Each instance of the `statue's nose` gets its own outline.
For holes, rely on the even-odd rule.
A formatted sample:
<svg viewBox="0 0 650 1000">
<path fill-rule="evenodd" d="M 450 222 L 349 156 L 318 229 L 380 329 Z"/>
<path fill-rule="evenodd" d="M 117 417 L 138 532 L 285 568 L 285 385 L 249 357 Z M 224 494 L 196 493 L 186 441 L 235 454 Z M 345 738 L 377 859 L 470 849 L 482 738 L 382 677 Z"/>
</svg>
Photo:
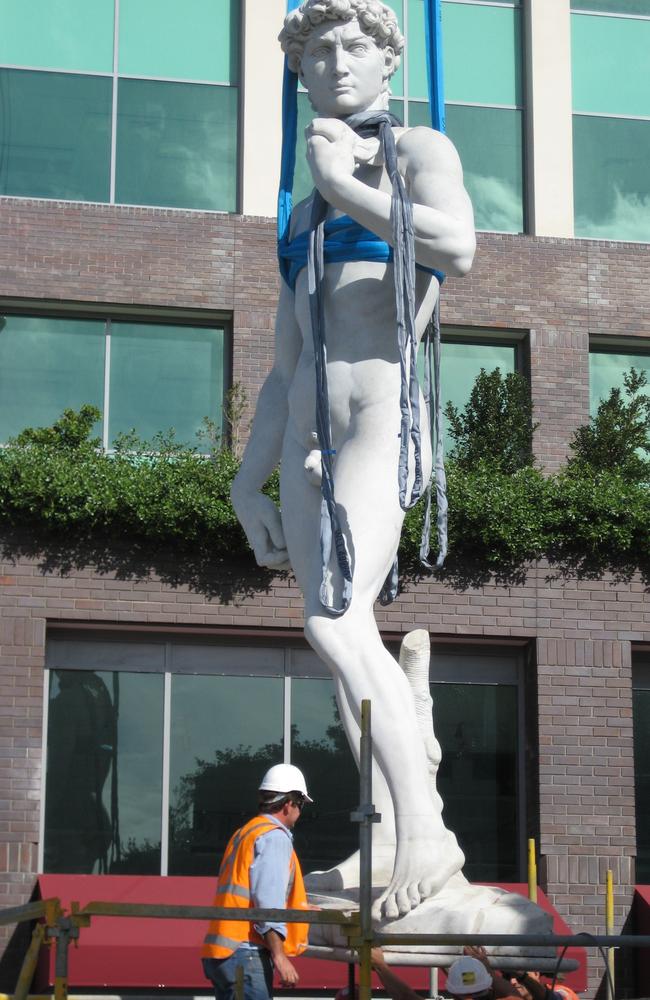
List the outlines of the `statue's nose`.
<svg viewBox="0 0 650 1000">
<path fill-rule="evenodd" d="M 347 56 L 345 51 L 342 46 L 337 46 L 335 51 L 334 68 L 334 72 L 336 76 L 342 76 L 346 75 L 348 71 Z"/>
</svg>

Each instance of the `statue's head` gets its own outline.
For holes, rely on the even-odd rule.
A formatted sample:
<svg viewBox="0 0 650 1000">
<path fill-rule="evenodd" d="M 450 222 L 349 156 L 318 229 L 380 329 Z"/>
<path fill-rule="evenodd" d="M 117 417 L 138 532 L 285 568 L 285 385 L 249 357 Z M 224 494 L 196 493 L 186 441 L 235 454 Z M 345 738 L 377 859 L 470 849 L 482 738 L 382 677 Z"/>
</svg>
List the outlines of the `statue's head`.
<svg viewBox="0 0 650 1000">
<path fill-rule="evenodd" d="M 290 69 L 297 72 L 317 112 L 326 116 L 340 117 L 371 108 L 388 107 L 389 80 L 398 67 L 404 44 L 395 13 L 380 0 L 307 0 L 287 16 L 279 39 Z"/>
</svg>

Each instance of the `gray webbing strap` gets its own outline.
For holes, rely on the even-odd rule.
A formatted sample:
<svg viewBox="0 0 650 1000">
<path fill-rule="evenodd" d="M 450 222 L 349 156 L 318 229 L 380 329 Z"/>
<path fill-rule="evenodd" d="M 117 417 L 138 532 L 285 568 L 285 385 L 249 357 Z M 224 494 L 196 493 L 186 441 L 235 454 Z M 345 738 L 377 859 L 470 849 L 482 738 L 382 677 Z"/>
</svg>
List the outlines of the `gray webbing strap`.
<svg viewBox="0 0 650 1000">
<path fill-rule="evenodd" d="M 345 120 L 347 125 L 362 136 L 379 135 L 392 188 L 391 211 L 394 280 L 400 373 L 400 448 L 398 464 L 399 503 L 404 511 L 412 508 L 425 491 L 422 470 L 419 388 L 417 373 L 417 341 L 415 329 L 415 246 L 412 205 L 398 169 L 397 151 L 392 126 L 402 124 L 388 112 L 352 115 Z M 348 550 L 338 514 L 334 493 L 333 460 L 327 375 L 327 350 L 323 318 L 322 283 L 324 272 L 324 225 L 328 206 L 319 192 L 314 191 L 310 224 L 307 267 L 310 314 L 316 366 L 316 426 L 321 454 L 322 475 L 321 486 L 322 494 L 320 532 L 322 571 L 320 598 L 323 607 L 332 614 L 341 615 L 348 609 L 352 595 L 352 575 Z M 433 402 L 436 441 L 435 476 L 438 510 L 439 555 L 436 565 L 441 566 L 447 550 L 445 473 L 443 465 L 439 383 L 440 339 L 436 305 L 433 343 L 435 378 L 435 396 Z M 327 600 L 327 579 L 333 541 L 343 585 L 340 607 Z M 398 575 L 397 556 L 379 595 L 382 604 L 389 604 L 397 594 Z M 427 484 L 427 508 L 419 556 L 426 567 L 431 568 L 427 560 L 430 534 L 431 487 Z M 428 356 L 425 377 L 425 397 L 430 417 L 431 377 L 430 355 Z M 413 482 L 408 496 L 409 462 L 409 445 L 413 446 Z"/>
<path fill-rule="evenodd" d="M 433 479 L 436 489 L 438 554 L 434 568 L 439 568 L 443 565 L 448 549 L 448 506 L 444 460 L 440 390 L 440 367 L 441 343 L 439 313 L 439 301 L 437 301 L 423 339 L 425 361 L 424 382 L 423 392 L 429 418 L 429 427 L 433 426 L 434 454 L 434 472 Z M 432 494 L 432 482 L 427 485 L 426 495 L 427 499 L 419 555 L 421 563 L 428 569 L 434 569 L 429 560 Z M 433 424 L 430 418 L 433 411 Z M 433 355 L 433 374 L 432 371 L 432 353 Z"/>
<path fill-rule="evenodd" d="M 324 275 L 324 223 L 327 212 L 327 204 L 318 191 L 314 191 L 309 235 L 307 269 L 310 316 L 314 346 L 316 385 L 316 427 L 321 453 L 321 493 L 320 540 L 322 573 L 319 597 L 324 608 L 333 615 L 341 615 L 348 609 L 352 595 L 352 574 L 345 538 L 341 526 L 334 494 L 333 461 L 327 371 L 327 350 L 322 297 L 322 283 Z M 328 600 L 328 571 L 333 541 L 337 562 L 343 581 L 343 588 L 340 607 Z"/>
</svg>

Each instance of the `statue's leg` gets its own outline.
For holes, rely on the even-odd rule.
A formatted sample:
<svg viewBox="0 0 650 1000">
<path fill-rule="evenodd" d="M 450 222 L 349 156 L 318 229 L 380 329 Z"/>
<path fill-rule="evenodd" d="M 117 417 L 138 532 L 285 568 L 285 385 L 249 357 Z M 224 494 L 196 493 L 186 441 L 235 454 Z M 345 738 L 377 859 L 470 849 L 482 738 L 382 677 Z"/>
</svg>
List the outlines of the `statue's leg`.
<svg viewBox="0 0 650 1000">
<path fill-rule="evenodd" d="M 430 646 L 429 633 L 423 629 L 415 629 L 404 636 L 400 646 L 399 663 L 408 680 L 414 699 L 418 728 L 426 751 L 430 781 L 430 792 L 435 809 L 442 812 L 443 804 L 436 787 L 437 773 L 441 758 L 441 748 L 434 731 L 431 693 L 429 684 Z M 381 814 L 381 822 L 373 825 L 373 852 L 372 857 L 373 885 L 378 886 L 387 885 L 392 874 L 395 856 L 396 842 L 394 813 L 387 784 L 377 764 L 373 760 L 373 801 L 376 811 Z M 309 890 L 315 892 L 332 892 L 359 886 L 359 852 L 357 851 L 328 871 L 310 873 L 305 879 Z M 341 720 L 350 712 L 342 685 L 338 685 L 337 698 Z M 351 743 L 357 766 L 359 759 L 359 734 Z M 454 883 L 466 882 L 461 873 L 453 878 Z M 350 721 L 350 732 L 357 725 L 352 717 Z"/>
<path fill-rule="evenodd" d="M 318 534 L 320 498 L 304 474 L 305 450 L 288 440 L 285 446 L 282 469 L 282 499 L 283 523 L 292 565 L 305 597 L 305 634 L 313 648 L 330 668 L 337 685 L 341 685 L 350 711 L 342 720 L 351 744 L 357 737 L 361 700 L 371 698 L 372 706 L 374 756 L 388 784 L 395 814 L 397 842 L 395 865 L 389 885 L 379 904 L 387 918 L 408 912 L 422 900 L 436 894 L 462 866 L 464 858 L 452 833 L 446 830 L 431 798 L 427 758 L 418 728 L 413 697 L 405 675 L 381 641 L 372 608 L 392 562 L 403 520 L 396 489 L 396 453 L 394 436 L 381 427 L 381 414 L 367 414 L 365 433 L 361 414 L 356 418 L 353 434 L 339 445 L 336 463 L 336 495 L 350 545 L 354 577 L 354 595 L 347 613 L 335 618 L 322 609 L 319 599 L 321 573 Z"/>
<path fill-rule="evenodd" d="M 372 881 L 374 886 L 386 886 L 390 880 L 394 866 L 396 845 L 395 822 L 391 796 L 385 779 L 375 760 L 373 760 L 372 792 L 375 809 L 381 816 L 381 821 L 373 824 L 372 867 Z M 323 893 L 339 891 L 358 887 L 360 879 L 360 865 L 359 852 L 355 851 L 351 855 L 331 869 L 309 873 L 304 880 L 309 891 Z M 346 732 L 354 734 L 351 739 L 351 749 L 357 765 L 359 767 L 359 750 L 360 730 L 348 704 L 344 688 L 341 684 L 335 684 L 339 714 Z"/>
</svg>

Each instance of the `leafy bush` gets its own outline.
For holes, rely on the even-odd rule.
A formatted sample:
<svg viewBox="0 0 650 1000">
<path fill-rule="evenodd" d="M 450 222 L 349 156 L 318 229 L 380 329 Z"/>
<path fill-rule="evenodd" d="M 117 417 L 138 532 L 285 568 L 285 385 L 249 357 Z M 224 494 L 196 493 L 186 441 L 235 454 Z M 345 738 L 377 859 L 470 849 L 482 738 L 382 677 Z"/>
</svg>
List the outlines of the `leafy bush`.
<svg viewBox="0 0 650 1000">
<path fill-rule="evenodd" d="M 91 433 L 100 413 L 88 405 L 77 413 L 68 410 L 49 428 L 27 429 L 0 451 L 0 534 L 4 556 L 28 555 L 42 557 L 44 568 L 61 572 L 91 564 L 122 577 L 144 578 L 153 570 L 172 586 L 183 582 L 207 595 L 227 599 L 244 588 L 249 594 L 271 584 L 272 574 L 256 567 L 230 502 L 230 485 L 240 462 L 228 448 L 213 449 L 209 457 L 175 442 L 171 433 L 146 444 L 132 435 L 121 437 L 113 454 L 104 454 Z M 493 579 L 520 582 L 529 564 L 545 557 L 562 573 L 594 577 L 610 571 L 623 580 L 639 571 L 650 585 L 650 487 L 647 482 L 647 462 L 637 452 L 647 447 L 648 403 L 643 378 L 632 372 L 626 381 L 627 401 L 615 389 L 588 427 L 577 431 L 572 456 L 565 469 L 549 477 L 533 466 L 530 442 L 533 426 L 530 405 L 523 406 L 519 380 L 481 372 L 463 415 L 454 412 L 456 450 L 448 465 L 450 552 L 440 577 L 459 588 Z M 412 577 L 422 575 L 418 560 L 423 504 L 408 513 L 400 547 L 401 574 Z M 485 440 L 485 419 L 495 439 L 487 455 L 478 454 Z M 278 501 L 278 473 L 273 474 L 265 490 Z M 214 427 L 206 428 L 207 437 L 215 442 Z"/>
<path fill-rule="evenodd" d="M 591 418 L 589 424 L 576 430 L 570 446 L 573 452 L 568 464 L 568 472 L 582 474 L 586 468 L 595 472 L 611 472 L 633 482 L 650 482 L 650 396 L 641 391 L 647 384 L 647 373 L 631 368 L 629 372 L 624 374 L 625 398 L 620 388 L 612 388 L 608 398 L 600 402 L 595 417 Z"/>
<path fill-rule="evenodd" d="M 504 377 L 499 368 L 489 372 L 482 368 L 476 379 L 468 401 L 462 413 L 449 402 L 445 408 L 445 414 L 449 422 L 449 433 L 455 444 L 450 454 L 460 469 L 470 472 L 481 461 L 488 461 L 503 473 L 513 473 L 533 464 L 532 438 L 534 429 L 529 386 L 526 379 L 518 373 L 509 373 Z"/>
<path fill-rule="evenodd" d="M 159 435 L 152 443 L 141 442 L 133 435 L 121 437 L 113 454 L 102 453 L 99 440 L 91 436 L 93 426 L 101 414 L 93 407 L 84 405 L 78 413 L 68 409 L 51 428 L 25 429 L 0 452 L 0 528 L 43 529 L 56 533 L 69 533 L 76 540 L 98 533 L 106 537 L 163 543 L 207 544 L 216 556 L 243 549 L 245 540 L 230 503 L 229 489 L 239 463 L 228 450 L 219 450 L 209 457 L 174 442 L 173 436 Z"/>
</svg>

